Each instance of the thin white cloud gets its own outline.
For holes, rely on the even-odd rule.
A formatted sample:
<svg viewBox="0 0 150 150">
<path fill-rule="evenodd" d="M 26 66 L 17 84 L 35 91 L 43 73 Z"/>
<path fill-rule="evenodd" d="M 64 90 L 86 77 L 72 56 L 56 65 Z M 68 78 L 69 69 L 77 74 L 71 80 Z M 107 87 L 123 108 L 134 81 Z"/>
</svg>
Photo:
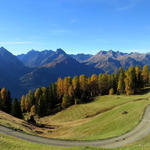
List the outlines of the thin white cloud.
<svg viewBox="0 0 150 150">
<path fill-rule="evenodd" d="M 0 44 L 3 45 L 19 45 L 32 44 L 32 42 L 30 41 L 0 41 Z"/>
<path fill-rule="evenodd" d="M 118 7 L 117 9 L 118 11 L 122 11 L 130 9 L 135 6 L 129 5 L 128 6 Z"/>
</svg>

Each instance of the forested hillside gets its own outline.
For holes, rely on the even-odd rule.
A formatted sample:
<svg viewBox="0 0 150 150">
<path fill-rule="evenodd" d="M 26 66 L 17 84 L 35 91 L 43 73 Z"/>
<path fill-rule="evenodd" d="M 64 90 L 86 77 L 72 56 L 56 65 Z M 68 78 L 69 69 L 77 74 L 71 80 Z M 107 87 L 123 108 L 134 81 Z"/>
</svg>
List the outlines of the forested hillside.
<svg viewBox="0 0 150 150">
<path fill-rule="evenodd" d="M 69 75 L 63 79 L 59 77 L 56 83 L 51 83 L 49 87 L 44 87 L 38 88 L 34 91 L 29 91 L 27 95 L 23 95 L 20 102 L 16 99 L 12 101 L 9 90 L 8 92 L 4 87 L 0 92 L 0 108 L 4 111 L 13 115 L 17 117 L 22 117 L 22 113 L 29 113 L 29 112 L 33 115 L 37 115 L 41 117 L 56 112 L 60 111 L 72 105 L 90 102 L 95 96 L 102 95 L 124 94 L 128 95 L 132 95 L 140 92 L 145 87 L 150 83 L 149 78 L 149 68 L 147 64 L 142 68 L 139 66 L 134 67 L 130 66 L 127 71 L 120 67 L 119 71 L 111 74 L 106 73 L 102 74 L 102 73 L 98 75 L 94 74 L 90 77 L 85 75 L 75 76 L 72 79 Z"/>
</svg>

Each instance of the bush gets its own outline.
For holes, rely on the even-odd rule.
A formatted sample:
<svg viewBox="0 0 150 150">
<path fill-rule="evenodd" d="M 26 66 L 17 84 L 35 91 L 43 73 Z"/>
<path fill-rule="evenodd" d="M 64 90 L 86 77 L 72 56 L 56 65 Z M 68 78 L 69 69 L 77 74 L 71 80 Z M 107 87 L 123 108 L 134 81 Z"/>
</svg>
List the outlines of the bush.
<svg viewBox="0 0 150 150">
<path fill-rule="evenodd" d="M 68 107 L 69 105 L 70 107 L 71 102 L 70 104 L 70 100 L 68 96 L 68 95 L 65 94 L 63 97 L 61 106 L 62 106 L 63 109 Z"/>
<path fill-rule="evenodd" d="M 109 95 L 114 95 L 114 89 L 112 87 L 109 91 Z"/>
</svg>

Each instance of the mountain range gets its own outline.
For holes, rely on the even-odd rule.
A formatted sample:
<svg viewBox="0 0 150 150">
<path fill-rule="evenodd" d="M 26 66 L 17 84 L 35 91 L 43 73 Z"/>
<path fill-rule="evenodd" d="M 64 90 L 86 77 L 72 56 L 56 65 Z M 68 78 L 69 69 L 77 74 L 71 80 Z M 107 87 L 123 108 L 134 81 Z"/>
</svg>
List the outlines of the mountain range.
<svg viewBox="0 0 150 150">
<path fill-rule="evenodd" d="M 76 55 L 72 54 L 70 55 L 66 53 L 61 49 L 57 49 L 56 51 L 48 50 L 41 51 L 31 50 L 27 54 L 23 54 L 16 56 L 11 53 L 2 46 L 0 49 L 0 88 L 4 87 L 10 90 L 13 95 L 11 96 L 19 97 L 23 94 L 26 94 L 29 89 L 35 90 L 38 87 L 45 86 L 49 86 L 51 82 L 55 82 L 59 76 L 60 77 L 70 76 L 72 77 L 76 75 L 85 74 L 89 76 L 94 73 L 97 74 L 102 73 L 106 71 L 110 73 L 122 66 L 126 69 L 131 65 L 135 66 L 140 65 L 142 66 L 146 64 L 150 65 L 150 53 L 143 54 L 139 53 L 123 53 L 118 51 L 116 52 L 111 50 L 109 51 L 99 51 L 96 55 L 86 54 L 78 54 Z"/>
<path fill-rule="evenodd" d="M 132 65 L 133 66 L 140 65 L 142 67 L 146 64 L 150 65 L 150 53 L 143 54 L 141 53 L 132 53 L 134 52 L 127 54 L 129 53 L 125 53 L 119 52 L 120 51 L 115 52 L 111 50 L 109 51 L 101 51 L 99 52 L 95 55 L 91 57 L 85 61 L 85 64 L 92 67 L 101 69 L 105 72 L 114 72 L 114 70 L 120 68 L 118 67 L 123 67 L 125 69 Z"/>
</svg>

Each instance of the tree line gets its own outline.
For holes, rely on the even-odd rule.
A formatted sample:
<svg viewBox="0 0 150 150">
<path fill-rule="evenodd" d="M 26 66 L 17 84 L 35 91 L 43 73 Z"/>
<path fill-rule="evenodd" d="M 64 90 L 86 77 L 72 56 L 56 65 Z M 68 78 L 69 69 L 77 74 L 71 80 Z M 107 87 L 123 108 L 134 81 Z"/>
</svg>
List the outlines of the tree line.
<svg viewBox="0 0 150 150">
<path fill-rule="evenodd" d="M 1 89 L 0 90 L 0 110 L 1 110 L 7 113 L 11 114 L 16 117 L 18 118 L 22 118 L 22 114 L 20 104 L 20 102 L 15 98 L 12 100 L 10 92 L 8 91 L 4 88 L 3 88 Z"/>
<path fill-rule="evenodd" d="M 96 96 L 101 95 L 105 95 L 122 94 L 131 95 L 135 94 L 139 92 L 150 83 L 149 81 L 150 77 L 149 68 L 146 64 L 142 69 L 139 65 L 135 67 L 131 66 L 127 69 L 129 70 L 124 70 L 122 67 L 117 71 L 111 74 L 106 73 L 102 73 L 98 75 L 94 74 L 90 77 L 85 75 L 75 76 L 72 79 L 70 76 L 63 78 L 58 78 L 57 82 L 52 84 L 48 87 L 44 87 L 38 88 L 33 92 L 30 90 L 27 94 L 22 96 L 20 102 L 15 98 L 12 102 L 10 92 L 4 88 L 0 90 L 0 109 L 15 116 L 15 117 L 22 118 L 22 113 L 26 113 L 28 112 L 34 115 L 39 115 L 37 116 L 42 117 L 61 110 L 75 104 L 86 103 Z"/>
</svg>

